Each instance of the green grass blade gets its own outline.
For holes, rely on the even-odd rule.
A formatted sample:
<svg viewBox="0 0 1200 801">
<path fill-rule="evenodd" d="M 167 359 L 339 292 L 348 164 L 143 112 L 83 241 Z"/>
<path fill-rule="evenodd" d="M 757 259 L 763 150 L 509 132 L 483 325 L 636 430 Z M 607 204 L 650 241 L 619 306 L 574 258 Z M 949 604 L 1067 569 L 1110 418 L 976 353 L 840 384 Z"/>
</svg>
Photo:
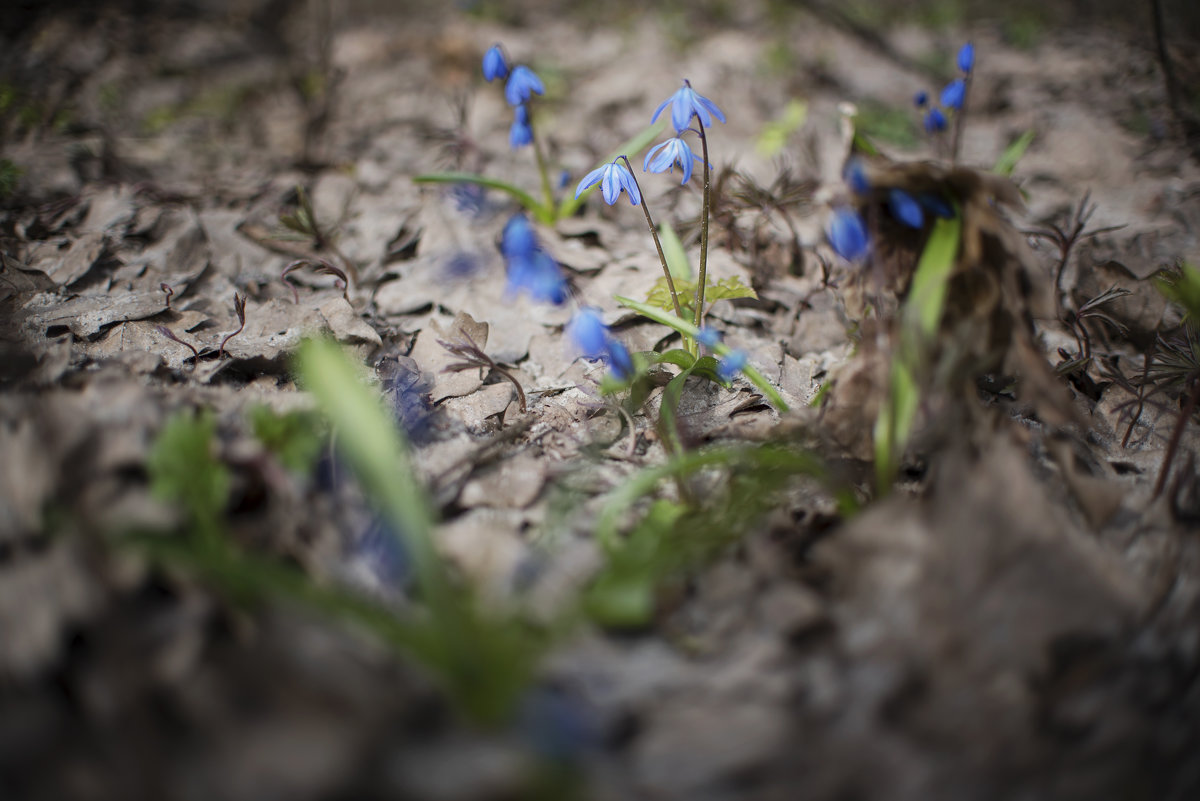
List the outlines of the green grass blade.
<svg viewBox="0 0 1200 801">
<path fill-rule="evenodd" d="M 1028 130 L 1010 144 L 996 161 L 992 171 L 996 174 L 1006 176 L 1012 175 L 1018 162 L 1023 156 L 1034 139 L 1036 133 L 1032 130 Z"/>
<path fill-rule="evenodd" d="M 528 192 L 508 182 L 473 173 L 457 172 L 422 174 L 413 177 L 414 183 L 446 183 L 450 184 L 461 183 L 473 184 L 504 191 L 513 197 L 541 223 L 551 225 L 555 222 L 553 210 L 537 200 Z"/>
</svg>

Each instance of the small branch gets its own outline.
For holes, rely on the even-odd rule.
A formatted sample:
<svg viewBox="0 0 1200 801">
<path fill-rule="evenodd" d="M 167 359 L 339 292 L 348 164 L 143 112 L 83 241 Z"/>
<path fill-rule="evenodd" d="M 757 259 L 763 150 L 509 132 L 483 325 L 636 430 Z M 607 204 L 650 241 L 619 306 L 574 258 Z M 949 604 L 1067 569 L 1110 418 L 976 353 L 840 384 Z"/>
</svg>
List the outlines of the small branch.
<svg viewBox="0 0 1200 801">
<path fill-rule="evenodd" d="M 439 345 L 465 361 L 447 365 L 441 372 L 457 372 L 469 369 L 480 368 L 494 370 L 513 385 L 516 391 L 521 412 L 525 413 L 527 409 L 526 396 L 519 382 L 513 374 L 486 355 L 473 339 L 466 332 L 459 330 L 465 342 L 449 342 L 437 339 Z"/>
<path fill-rule="evenodd" d="M 164 292 L 166 296 L 166 311 L 171 311 L 171 299 L 174 293 L 173 287 L 164 282 L 160 284 L 160 290 Z"/>
<path fill-rule="evenodd" d="M 1200 376 L 1193 378 L 1191 391 L 1180 413 L 1178 421 L 1172 434 L 1154 490 L 1152 497 L 1157 498 L 1161 493 L 1165 485 L 1166 480 L 1183 432 L 1200 399 Z"/>
<path fill-rule="evenodd" d="M 238 329 L 226 336 L 221 342 L 218 353 L 218 359 L 223 358 L 225 354 L 224 348 L 228 342 L 243 331 L 245 326 L 245 311 L 246 297 L 240 295 L 235 292 L 234 304 L 236 313 L 240 323 Z"/>
<path fill-rule="evenodd" d="M 193 360 L 198 360 L 199 354 L 196 348 L 189 343 L 181 339 L 165 325 L 159 325 L 154 327 L 159 333 L 171 340 L 186 347 L 193 352 Z"/>
</svg>

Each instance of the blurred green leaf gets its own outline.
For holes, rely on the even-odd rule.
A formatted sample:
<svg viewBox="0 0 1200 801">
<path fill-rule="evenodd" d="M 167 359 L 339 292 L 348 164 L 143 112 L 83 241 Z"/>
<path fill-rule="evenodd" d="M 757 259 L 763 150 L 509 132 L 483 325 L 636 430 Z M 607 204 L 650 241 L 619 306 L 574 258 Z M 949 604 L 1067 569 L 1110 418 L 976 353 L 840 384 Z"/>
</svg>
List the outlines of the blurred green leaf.
<svg viewBox="0 0 1200 801">
<path fill-rule="evenodd" d="M 683 245 L 673 227 L 665 221 L 660 226 L 660 242 L 672 277 L 677 281 L 691 281 L 694 276 Z M 665 276 L 662 280 L 665 289 Z M 674 308 L 670 305 L 664 308 Z"/>
<path fill-rule="evenodd" d="M 995 174 L 1011 177 L 1017 164 L 1035 138 L 1034 130 L 1028 130 L 1010 144 L 998 159 L 993 168 Z"/>
</svg>

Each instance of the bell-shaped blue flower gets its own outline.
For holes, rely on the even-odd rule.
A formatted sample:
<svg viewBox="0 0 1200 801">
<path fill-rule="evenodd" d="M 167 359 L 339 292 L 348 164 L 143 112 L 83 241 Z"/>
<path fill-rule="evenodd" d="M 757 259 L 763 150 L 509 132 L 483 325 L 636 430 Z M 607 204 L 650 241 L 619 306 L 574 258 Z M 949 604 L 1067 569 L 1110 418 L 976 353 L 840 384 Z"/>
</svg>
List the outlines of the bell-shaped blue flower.
<svg viewBox="0 0 1200 801">
<path fill-rule="evenodd" d="M 964 73 L 970 73 L 973 68 L 975 60 L 975 52 L 973 43 L 968 42 L 959 49 L 957 56 L 957 64 L 960 70 Z"/>
<path fill-rule="evenodd" d="M 512 70 L 505 87 L 505 98 L 510 105 L 517 106 L 527 102 L 533 94 L 543 95 L 545 90 L 541 79 L 529 68 L 523 65 L 517 65 Z"/>
<path fill-rule="evenodd" d="M 924 223 L 924 214 L 920 205 L 912 195 L 898 188 L 891 188 L 888 193 L 888 209 L 892 216 L 898 221 L 911 228 L 920 229 Z"/>
<path fill-rule="evenodd" d="M 518 149 L 533 142 L 533 132 L 530 123 L 528 109 L 524 103 L 515 107 L 514 120 L 510 128 L 509 140 L 511 149 Z"/>
<path fill-rule="evenodd" d="M 509 71 L 508 66 L 499 44 L 497 44 L 488 50 L 484 55 L 482 62 L 482 70 L 485 78 L 489 83 L 495 79 L 503 79 L 508 76 Z"/>
<path fill-rule="evenodd" d="M 559 266 L 545 251 L 537 249 L 531 255 L 514 257 L 508 260 L 507 281 L 507 294 L 514 295 L 528 293 L 533 300 L 560 305 L 565 302 L 568 296 L 566 280 Z"/>
<path fill-rule="evenodd" d="M 740 371 L 747 365 L 747 355 L 742 350 L 731 350 L 731 351 L 718 361 L 717 374 L 722 381 L 727 382 L 731 380 Z"/>
<path fill-rule="evenodd" d="M 924 126 L 927 133 L 933 134 L 944 130 L 947 126 L 947 121 L 943 112 L 938 108 L 933 108 L 925 115 L 924 122 Z"/>
<path fill-rule="evenodd" d="M 522 258 L 530 258 L 538 248 L 537 237 L 527 217 L 520 212 L 512 216 L 506 224 L 501 237 L 501 251 L 507 259 Z"/>
<path fill-rule="evenodd" d="M 652 125 L 667 107 L 671 106 L 672 123 L 677 133 L 689 129 L 691 117 L 696 116 L 703 127 L 712 127 L 712 117 L 719 119 L 722 123 L 726 122 L 725 116 L 716 105 L 693 90 L 689 82 L 685 79 L 681 88 L 659 106 L 652 117 Z"/>
<path fill-rule="evenodd" d="M 721 335 L 719 331 L 710 327 L 705 326 L 700 328 L 699 332 L 696 337 L 696 341 L 708 348 L 714 348 L 721 340 Z"/>
<path fill-rule="evenodd" d="M 865 163 L 860 157 L 854 156 L 847 160 L 843 172 L 843 178 L 850 189 L 857 195 L 866 195 L 870 190 L 870 183 L 866 173 Z"/>
<path fill-rule="evenodd" d="M 955 213 L 953 208 L 942 196 L 932 193 L 923 193 L 917 198 L 922 207 L 939 218 L 948 219 L 954 217 Z"/>
<path fill-rule="evenodd" d="M 837 254 L 848 262 L 857 262 L 867 254 L 869 247 L 869 241 L 865 223 L 857 212 L 847 207 L 840 207 L 835 209 L 826 232 L 829 243 Z"/>
<path fill-rule="evenodd" d="M 575 197 L 579 197 L 583 191 L 598 183 L 601 187 L 602 194 L 606 203 L 612 205 L 617 201 L 622 191 L 626 192 L 632 205 L 638 205 L 641 201 L 640 191 L 633 175 L 621 160 L 617 159 L 588 173 L 578 185 Z"/>
<path fill-rule="evenodd" d="M 700 156 L 693 153 L 688 145 L 682 138 L 674 137 L 652 148 L 647 154 L 644 161 L 644 171 L 659 173 L 669 170 L 673 173 L 674 166 L 678 164 L 681 168 L 682 176 L 681 185 L 687 183 L 691 176 L 693 169 L 693 161 L 703 162 Z"/>
<path fill-rule="evenodd" d="M 590 359 L 600 358 L 606 354 L 610 337 L 607 326 L 602 322 L 599 310 L 585 306 L 578 310 L 567 325 L 564 332 L 571 345 L 583 356 Z"/>
<path fill-rule="evenodd" d="M 957 110 L 961 109 L 965 100 L 966 87 L 964 79 L 956 79 L 946 86 L 942 91 L 940 98 L 941 105 L 947 108 Z"/>
<path fill-rule="evenodd" d="M 606 357 L 614 377 L 622 381 L 627 380 L 633 376 L 635 371 L 633 360 L 628 350 L 624 344 L 614 338 L 609 338 L 606 350 Z"/>
</svg>

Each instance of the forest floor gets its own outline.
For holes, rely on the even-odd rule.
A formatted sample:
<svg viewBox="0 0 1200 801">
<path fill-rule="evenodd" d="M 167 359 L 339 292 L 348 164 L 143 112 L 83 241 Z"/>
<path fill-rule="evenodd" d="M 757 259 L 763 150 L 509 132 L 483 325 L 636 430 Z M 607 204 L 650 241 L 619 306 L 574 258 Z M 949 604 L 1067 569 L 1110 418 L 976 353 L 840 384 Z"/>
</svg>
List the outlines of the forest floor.
<svg viewBox="0 0 1200 801">
<path fill-rule="evenodd" d="M 753 4 L 716 20 L 678 10 L 552 13 L 532 2 L 506 15 L 445 9 L 401 13 L 266 1 L 163 5 L 134 13 L 118 2 L 36 15 L 4 45 L 0 91 L 0 586 L 0 797 L 7 799 L 833 799 L 1180 799 L 1200 797 L 1200 425 L 1185 425 L 1161 488 L 1155 487 L 1180 416 L 1180 391 L 1138 392 L 1150 347 L 1188 333 L 1152 279 L 1163 269 L 1200 261 L 1200 169 L 1176 129 L 1151 41 L 1086 26 L 1014 34 L 1000 25 L 860 27 L 833 13 Z M 927 397 L 892 491 L 876 487 L 871 438 L 885 383 L 848 293 L 863 277 L 831 252 L 823 234 L 849 149 L 846 102 L 856 104 L 858 127 L 895 162 L 935 157 L 910 98 L 954 76 L 954 53 L 969 37 L 977 54 L 960 162 L 986 171 L 1027 130 L 1036 135 L 1012 172 L 1025 206 L 997 213 L 1018 266 L 1053 304 L 1029 331 L 1061 402 L 1044 407 L 999 381 L 966 397 Z M 709 319 L 778 392 L 786 411 L 741 376 L 727 386 L 695 377 L 684 384 L 673 423 L 662 421 L 670 366 L 652 369 L 640 404 L 599 391 L 606 365 L 577 358 L 563 333 L 573 308 L 592 305 L 632 352 L 679 348 L 679 338 L 613 299 L 643 299 L 662 273 L 640 209 L 594 196 L 538 238 L 568 275 L 573 299 L 558 307 L 507 293 L 500 232 L 518 207 L 506 193 L 413 182 L 414 175 L 450 170 L 474 171 L 539 192 L 531 149 L 512 150 L 502 87 L 482 81 L 479 59 L 496 42 L 546 81 L 533 121 L 561 196 L 649 120 L 684 77 L 727 115 L 707 131 L 716 189 L 708 271 L 755 288 L 758 298 L 715 303 Z M 468 678 L 453 678 L 378 634 L 387 627 L 346 597 L 401 618 L 421 615 L 412 554 L 375 515 L 297 380 L 293 358 L 304 337 L 324 334 L 364 364 L 410 437 L 412 468 L 456 592 L 471 591 L 502 632 L 539 630 L 528 661 L 490 662 L 480 639 L 443 632 Z M 696 257 L 702 178 L 638 173 L 646 203 Z M 583 603 L 600 576 L 647 594 L 649 615 L 618 620 Z M 214 488 L 218 551 L 160 549 L 195 535 L 197 495 Z M 469 336 L 502 369 L 445 370 L 461 359 L 439 344 Z M 728 462 L 662 482 L 644 481 L 656 468 L 715 452 Z M 1053 239 L 1027 233 L 1072 227 L 1073 215 L 1087 225 L 1064 259 Z M 1073 331 L 1067 320 L 1112 287 L 1125 291 Z M 766 446 L 815 457 L 821 468 L 778 467 Z M 489 699 L 511 700 L 483 724 L 460 695 Z M 203 554 L 226 554 L 240 574 L 217 576 Z M 1083 354 L 1091 351 L 1069 381 L 1052 369 Z M 310 208 L 318 233 L 295 230 Z M 310 268 L 324 258 L 348 278 Z"/>
</svg>

